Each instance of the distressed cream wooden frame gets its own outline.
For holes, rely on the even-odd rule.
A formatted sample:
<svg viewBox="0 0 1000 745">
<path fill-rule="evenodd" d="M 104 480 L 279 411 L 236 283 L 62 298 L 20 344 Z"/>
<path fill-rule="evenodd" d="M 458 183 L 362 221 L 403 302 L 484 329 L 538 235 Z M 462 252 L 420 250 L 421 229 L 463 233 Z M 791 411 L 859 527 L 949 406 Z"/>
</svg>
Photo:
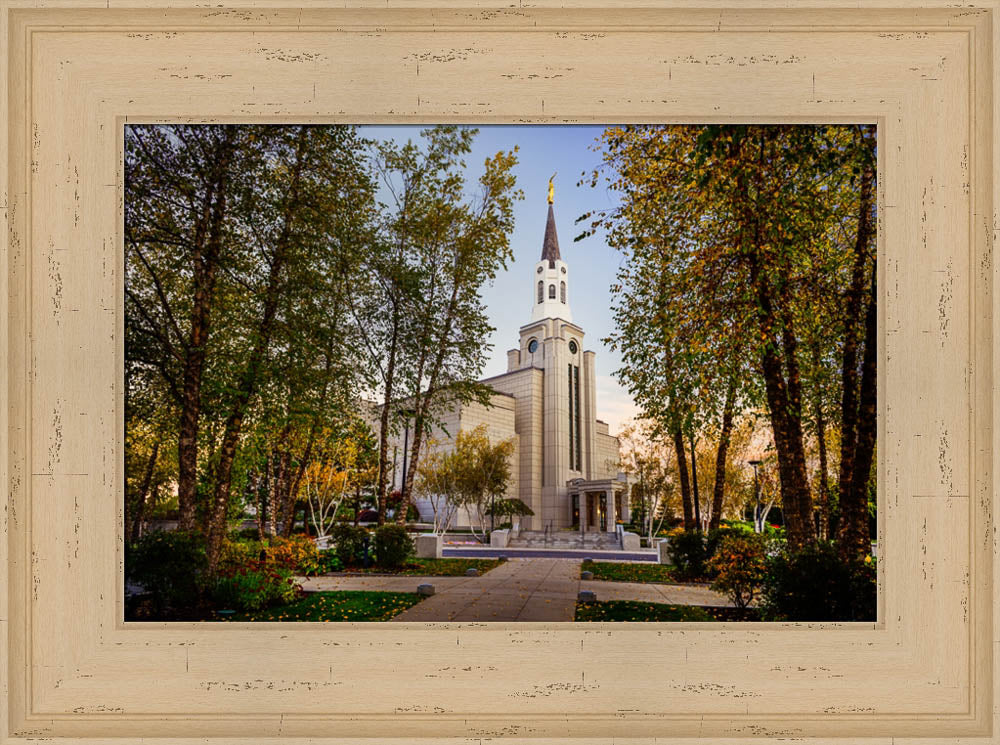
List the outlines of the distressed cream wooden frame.
<svg viewBox="0 0 1000 745">
<path fill-rule="evenodd" d="M 993 295 L 997 124 L 997 4 L 887 1 L 875 9 L 832 0 L 805 1 L 791 9 L 767 0 L 561 1 L 504 7 L 494 0 L 349 0 L 345 3 L 223 0 L 206 8 L 184 0 L 1 0 L 3 239 L 0 292 L 10 300 L 0 323 L 6 398 L 0 466 L 6 488 L 0 563 L 8 591 L 0 593 L 3 696 L 0 742 L 189 742 L 200 741 L 385 742 L 735 742 L 809 737 L 815 743 L 983 743 L 1000 739 L 997 553 L 993 523 L 996 407 L 991 392 L 998 360 L 992 341 L 999 311 Z M 880 594 L 877 624 L 698 625 L 444 624 L 136 625 L 121 621 L 122 341 L 120 162 L 124 121 L 336 121 L 353 122 L 876 121 L 880 139 Z"/>
</svg>

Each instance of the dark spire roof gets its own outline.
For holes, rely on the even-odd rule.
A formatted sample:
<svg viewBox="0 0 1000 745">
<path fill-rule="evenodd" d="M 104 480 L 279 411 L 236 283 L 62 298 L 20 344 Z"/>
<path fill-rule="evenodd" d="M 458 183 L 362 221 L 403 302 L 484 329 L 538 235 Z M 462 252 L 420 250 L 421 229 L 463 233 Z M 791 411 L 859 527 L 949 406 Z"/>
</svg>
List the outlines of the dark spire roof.
<svg viewBox="0 0 1000 745">
<path fill-rule="evenodd" d="M 550 268 L 555 268 L 555 260 L 561 260 L 560 252 L 554 217 L 552 204 L 549 204 L 547 220 L 543 243 L 541 260 L 547 260 Z"/>
</svg>

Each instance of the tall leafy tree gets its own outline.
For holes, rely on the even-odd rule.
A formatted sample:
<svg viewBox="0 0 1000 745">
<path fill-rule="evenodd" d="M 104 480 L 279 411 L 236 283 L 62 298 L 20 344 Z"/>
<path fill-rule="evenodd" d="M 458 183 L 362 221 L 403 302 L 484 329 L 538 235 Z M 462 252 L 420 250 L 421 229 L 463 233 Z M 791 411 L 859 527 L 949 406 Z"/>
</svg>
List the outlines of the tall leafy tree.
<svg viewBox="0 0 1000 745">
<path fill-rule="evenodd" d="M 379 477 L 377 486 L 379 521 L 385 521 L 389 439 L 403 420 L 413 431 L 399 517 L 404 520 L 423 449 L 424 439 L 446 410 L 474 399 L 488 401 L 488 391 L 476 382 L 491 348 L 487 340 L 492 329 L 478 293 L 512 257 L 508 236 L 513 227 L 513 201 L 521 197 L 514 184 L 515 153 L 500 153 L 486 160 L 475 198 L 466 194 L 464 157 L 470 152 L 476 129 L 441 125 L 424 131 L 422 143 L 382 143 L 377 149 L 375 162 L 386 198 L 381 203 L 380 231 L 364 264 L 367 291 L 356 298 L 352 308 L 373 375 L 371 383 L 379 398 Z"/>
<path fill-rule="evenodd" d="M 621 282 L 628 290 L 617 315 L 625 367 L 621 373 L 635 390 L 646 414 L 669 425 L 666 408 L 651 405 L 647 392 L 678 375 L 651 375 L 650 368 L 666 358 L 687 372 L 681 392 L 691 400 L 693 429 L 699 429 L 714 410 L 725 413 L 739 402 L 750 405 L 761 397 L 768 413 L 777 457 L 783 510 L 791 544 L 801 546 L 814 540 L 813 504 L 806 464 L 807 413 L 804 389 L 811 373 L 818 385 L 823 367 L 835 359 L 844 371 L 853 367 L 848 341 L 866 327 L 853 306 L 839 314 L 836 309 L 848 286 L 841 270 L 853 246 L 862 245 L 874 266 L 873 236 L 859 220 L 853 231 L 844 220 L 848 214 L 872 214 L 861 207 L 875 171 L 866 170 L 863 141 L 874 133 L 868 128 L 786 126 L 610 127 L 600 140 L 604 163 L 590 175 L 595 185 L 603 172 L 620 198 L 619 207 L 590 216 L 592 229 L 607 228 L 611 241 L 628 255 Z M 655 277 L 661 288 L 653 305 L 632 302 L 647 277 Z M 843 317 L 839 336 L 817 333 L 816 317 Z M 651 319 L 657 331 L 639 335 L 630 333 L 633 327 Z M 868 395 L 865 421 L 874 428 L 874 397 Z M 717 470 L 724 470 L 726 454 L 720 446 Z M 874 293 L 868 307 L 874 319 Z M 867 484 L 867 471 L 857 482 Z M 857 517 L 846 522 L 858 527 Z"/>
<path fill-rule="evenodd" d="M 227 410 L 218 447 L 213 455 L 214 467 L 208 536 L 208 558 L 212 567 L 225 537 L 235 459 L 245 420 L 274 361 L 274 340 L 295 327 L 295 299 L 310 291 L 311 283 L 302 283 L 300 267 L 311 267 L 308 271 L 343 271 L 343 257 L 358 254 L 357 243 L 365 238 L 372 194 L 370 178 L 363 159 L 364 143 L 350 127 L 269 127 L 258 135 L 266 140 L 270 167 L 263 182 L 257 184 L 244 216 L 244 238 L 254 248 L 258 260 L 248 279 L 257 301 L 251 309 L 248 339 L 250 343 L 242 365 L 236 366 L 235 381 L 224 400 Z M 314 267 L 316 259 L 325 259 L 331 267 Z"/>
<path fill-rule="evenodd" d="M 362 252 L 359 246 L 373 237 L 374 190 L 364 142 L 352 126 L 235 126 L 129 127 L 126 142 L 126 356 L 132 380 L 157 380 L 176 411 L 177 479 L 181 528 L 203 530 L 209 538 L 210 556 L 216 556 L 230 516 L 239 505 L 232 493 L 254 497 L 263 489 L 270 493 L 271 519 L 290 527 L 295 500 L 318 432 L 357 398 L 357 361 L 346 302 Z"/>
<path fill-rule="evenodd" d="M 197 475 L 198 443 L 202 398 L 202 387 L 214 318 L 218 280 L 223 266 L 232 260 L 233 244 L 228 226 L 233 191 L 242 187 L 238 182 L 255 172 L 254 152 L 244 147 L 247 133 L 236 127 L 179 125 L 174 127 L 148 125 L 126 127 L 125 168 L 125 283 L 128 356 L 133 365 L 141 364 L 157 370 L 179 409 L 178 446 L 178 493 L 181 529 L 194 528 Z"/>
</svg>

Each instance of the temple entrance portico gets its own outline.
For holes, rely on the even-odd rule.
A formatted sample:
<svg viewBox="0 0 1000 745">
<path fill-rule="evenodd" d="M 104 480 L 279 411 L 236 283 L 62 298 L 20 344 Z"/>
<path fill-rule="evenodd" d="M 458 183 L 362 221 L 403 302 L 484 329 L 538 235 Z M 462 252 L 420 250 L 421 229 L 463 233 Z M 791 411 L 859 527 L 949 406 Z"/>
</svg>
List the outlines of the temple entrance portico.
<svg viewBox="0 0 1000 745">
<path fill-rule="evenodd" d="M 567 483 L 571 514 L 571 526 L 583 532 L 616 532 L 617 521 L 628 522 L 630 518 L 630 511 L 628 501 L 628 485 L 622 473 L 617 478 L 597 480 L 574 479 Z"/>
</svg>

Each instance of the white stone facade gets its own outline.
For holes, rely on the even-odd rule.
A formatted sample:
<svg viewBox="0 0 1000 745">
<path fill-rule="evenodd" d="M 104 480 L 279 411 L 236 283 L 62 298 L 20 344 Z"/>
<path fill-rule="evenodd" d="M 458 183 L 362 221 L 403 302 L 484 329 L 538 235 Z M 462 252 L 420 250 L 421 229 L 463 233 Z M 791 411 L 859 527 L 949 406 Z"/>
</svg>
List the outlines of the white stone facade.
<svg viewBox="0 0 1000 745">
<path fill-rule="evenodd" d="M 550 205 L 541 260 L 533 267 L 531 322 L 521 327 L 519 347 L 508 351 L 508 372 L 482 381 L 495 391 L 489 408 L 476 403 L 463 406 L 445 417 L 444 427 L 434 433 L 435 447 L 448 447 L 450 437 L 485 423 L 492 442 L 515 437 L 516 447 L 512 458 L 511 479 L 507 496 L 520 498 L 535 514 L 521 519 L 521 527 L 528 530 L 559 529 L 576 525 L 580 515 L 585 516 L 581 528 L 615 531 L 615 519 L 628 520 L 627 486 L 619 469 L 619 439 L 609 434 L 607 424 L 597 419 L 595 352 L 584 349 L 585 332 L 573 323 L 569 305 L 569 271 L 559 254 L 553 211 Z M 402 481 L 402 437 L 396 444 L 397 460 L 392 479 L 397 489 Z M 416 500 L 423 519 L 431 520 L 432 512 L 428 500 Z M 459 514 L 456 526 L 468 525 L 469 514 Z"/>
</svg>

